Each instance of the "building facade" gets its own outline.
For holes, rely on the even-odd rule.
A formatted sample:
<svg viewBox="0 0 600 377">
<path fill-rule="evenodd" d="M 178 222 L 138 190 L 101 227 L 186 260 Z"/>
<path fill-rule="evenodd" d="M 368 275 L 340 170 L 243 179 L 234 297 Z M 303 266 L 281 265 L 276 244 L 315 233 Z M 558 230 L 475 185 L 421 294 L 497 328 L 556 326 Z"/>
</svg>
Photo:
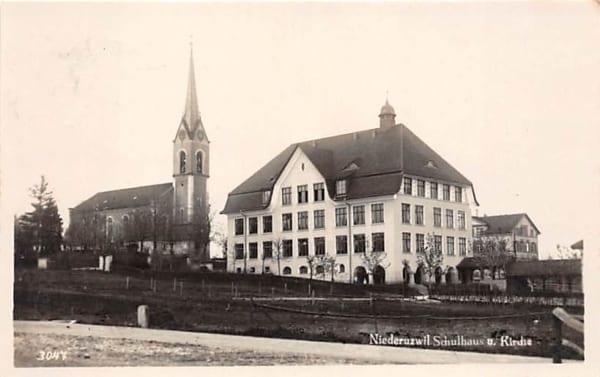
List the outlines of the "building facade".
<svg viewBox="0 0 600 377">
<path fill-rule="evenodd" d="M 538 239 L 540 232 L 529 216 L 525 213 L 513 214 L 477 217 L 473 217 L 472 221 L 473 227 L 474 253 L 477 257 L 478 250 L 477 243 L 480 241 L 491 238 L 502 240 L 506 243 L 506 250 L 516 260 L 539 260 Z"/>
<path fill-rule="evenodd" d="M 228 247 L 229 252 L 227 270 L 231 272 L 270 273 L 299 277 L 332 278 L 337 281 L 360 283 L 425 283 L 427 276 L 417 260 L 417 250 L 424 248 L 428 240 L 444 253 L 443 263 L 434 275 L 438 281 L 458 282 L 457 265 L 470 252 L 471 236 L 471 206 L 477 205 L 472 184 L 404 125 L 395 123 L 395 110 L 386 102 L 380 113 L 379 128 L 293 144 L 288 147 L 231 192 L 222 213 L 227 215 Z M 314 266 L 310 260 L 314 257 L 335 260 L 335 269 L 317 262 Z M 379 255 L 378 264 L 367 263 L 365 256 Z"/>
<path fill-rule="evenodd" d="M 132 248 L 142 252 L 151 253 L 156 250 L 166 253 L 191 256 L 200 260 L 207 260 L 209 256 L 209 201 L 207 187 L 209 172 L 210 151 L 208 138 L 199 113 L 196 90 L 193 57 L 190 53 L 190 61 L 184 114 L 178 126 L 173 143 L 172 157 L 173 161 L 172 182 L 131 188 L 99 192 L 70 210 L 70 224 L 67 234 L 69 241 L 73 247 L 81 249 L 117 249 Z"/>
</svg>

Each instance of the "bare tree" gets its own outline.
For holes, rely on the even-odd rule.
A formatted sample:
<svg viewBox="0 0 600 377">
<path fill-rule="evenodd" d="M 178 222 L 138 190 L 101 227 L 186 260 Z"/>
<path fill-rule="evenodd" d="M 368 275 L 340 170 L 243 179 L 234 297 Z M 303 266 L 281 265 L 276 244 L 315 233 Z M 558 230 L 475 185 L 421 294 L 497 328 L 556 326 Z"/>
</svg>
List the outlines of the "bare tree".
<svg viewBox="0 0 600 377">
<path fill-rule="evenodd" d="M 417 251 L 417 263 L 422 266 L 423 270 L 427 275 L 430 282 L 433 275 L 436 269 L 442 265 L 443 261 L 443 253 L 440 246 L 439 248 L 435 243 L 435 234 L 428 233 L 425 240 L 425 245 L 423 249 Z"/>
<path fill-rule="evenodd" d="M 558 259 L 582 259 L 582 254 L 581 250 L 575 250 L 569 247 L 563 245 L 557 244 L 556 247 L 556 252 Z"/>
<path fill-rule="evenodd" d="M 500 269 L 505 270 L 507 263 L 514 259 L 514 257 L 508 248 L 508 243 L 505 238 L 496 236 L 484 236 L 474 242 L 474 247 L 476 251 L 476 256 L 475 260 L 479 268 L 483 269 L 487 268 L 491 271 Z"/>
<path fill-rule="evenodd" d="M 306 258 L 307 264 L 309 271 L 309 280 L 312 281 L 316 267 L 319 263 L 319 259 L 318 256 L 314 255 L 307 255 Z"/>
<path fill-rule="evenodd" d="M 283 250 L 283 240 L 279 237 L 273 240 L 273 248 L 272 250 L 273 256 L 276 260 L 278 269 L 278 275 L 281 275 L 281 261 Z"/>
<path fill-rule="evenodd" d="M 334 281 L 334 277 L 337 272 L 337 268 L 338 264 L 336 260 L 335 256 L 331 256 L 326 254 L 324 255 L 318 255 L 316 263 L 318 265 L 323 266 L 323 277 L 329 275 L 331 283 L 335 282 Z"/>
<path fill-rule="evenodd" d="M 369 277 L 369 282 L 374 283 L 373 279 L 373 275 L 377 267 L 379 266 L 385 269 L 389 267 L 390 263 L 386 261 L 387 257 L 387 253 L 380 251 L 374 251 L 372 247 L 368 241 L 365 241 L 365 249 L 364 253 L 361 253 L 361 264 L 365 269 Z"/>
</svg>

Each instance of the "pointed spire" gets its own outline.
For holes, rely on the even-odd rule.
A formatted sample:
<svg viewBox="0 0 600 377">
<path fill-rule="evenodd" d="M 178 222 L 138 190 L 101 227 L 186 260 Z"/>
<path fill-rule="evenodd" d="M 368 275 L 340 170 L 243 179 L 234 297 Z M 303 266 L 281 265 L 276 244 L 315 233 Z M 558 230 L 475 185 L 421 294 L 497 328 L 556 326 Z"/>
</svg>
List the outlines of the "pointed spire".
<svg viewBox="0 0 600 377">
<path fill-rule="evenodd" d="M 183 119 L 188 129 L 188 132 L 193 133 L 198 128 L 203 128 L 198 108 L 198 104 L 196 90 L 194 66 L 193 55 L 193 45 L 190 39 L 190 55 L 189 72 L 185 108 Z"/>
</svg>

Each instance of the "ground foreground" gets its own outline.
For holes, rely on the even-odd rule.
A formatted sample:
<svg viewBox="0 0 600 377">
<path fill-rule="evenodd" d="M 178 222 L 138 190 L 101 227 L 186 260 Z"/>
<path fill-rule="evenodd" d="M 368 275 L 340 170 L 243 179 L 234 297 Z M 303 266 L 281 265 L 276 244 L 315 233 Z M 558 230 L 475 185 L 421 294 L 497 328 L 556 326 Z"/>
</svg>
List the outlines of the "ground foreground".
<svg viewBox="0 0 600 377">
<path fill-rule="evenodd" d="M 431 303 L 400 300 L 392 294 L 369 295 L 344 292 L 334 292 L 321 288 L 315 296 L 325 301 L 273 301 L 274 297 L 307 298 L 307 287 L 281 281 L 269 284 L 253 285 L 234 275 L 235 281 L 219 281 L 223 276 L 207 274 L 183 279 L 158 275 L 131 275 L 83 271 L 15 271 L 14 300 L 14 320 L 75 320 L 79 323 L 137 327 L 137 305 L 148 305 L 150 309 L 150 328 L 241 335 L 269 338 L 286 338 L 326 342 L 350 343 L 368 345 L 373 335 L 418 339 L 438 337 L 451 340 L 461 337 L 470 342 L 462 344 L 412 344 L 404 349 L 425 348 L 545 357 L 550 359 L 552 355 L 553 333 L 551 308 L 522 305 L 449 303 Z M 526 345 L 502 346 L 502 339 L 508 338 L 527 341 Z M 569 334 L 566 326 L 562 335 L 581 344 L 582 335 Z M 359 299 L 363 301 L 340 301 L 344 294 L 348 300 Z"/>
<path fill-rule="evenodd" d="M 15 321 L 15 367 L 54 366 L 155 366 L 204 365 L 209 366 L 254 365 L 372 364 L 493 363 L 550 363 L 548 358 L 526 357 L 450 351 L 348 344 L 281 339 L 269 339 L 254 337 L 161 330 L 38 321 Z"/>
</svg>

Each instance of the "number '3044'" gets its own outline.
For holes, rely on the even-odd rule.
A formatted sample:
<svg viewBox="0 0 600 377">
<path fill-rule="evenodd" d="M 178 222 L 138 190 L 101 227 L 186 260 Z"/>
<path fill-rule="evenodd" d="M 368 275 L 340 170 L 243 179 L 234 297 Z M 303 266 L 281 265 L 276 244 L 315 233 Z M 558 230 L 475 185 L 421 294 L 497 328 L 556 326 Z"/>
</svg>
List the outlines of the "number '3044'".
<svg viewBox="0 0 600 377">
<path fill-rule="evenodd" d="M 65 360 L 67 356 L 67 352 L 65 351 L 39 351 L 38 356 L 36 360 L 44 361 L 57 360 Z"/>
</svg>

